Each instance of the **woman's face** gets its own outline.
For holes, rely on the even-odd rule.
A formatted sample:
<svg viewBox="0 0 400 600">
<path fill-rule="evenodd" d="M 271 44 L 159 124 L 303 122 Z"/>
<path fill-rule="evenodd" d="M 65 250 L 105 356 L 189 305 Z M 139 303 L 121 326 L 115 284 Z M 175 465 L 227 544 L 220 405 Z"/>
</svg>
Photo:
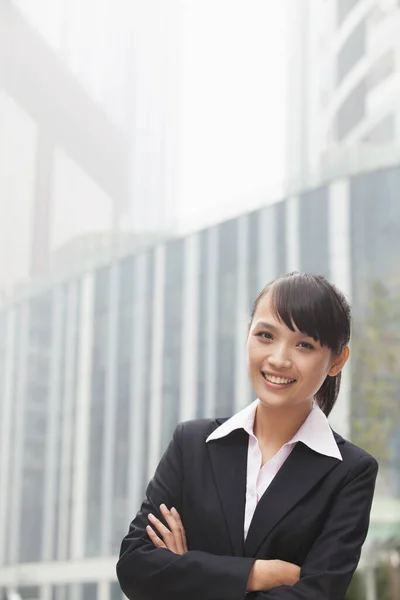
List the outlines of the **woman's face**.
<svg viewBox="0 0 400 600">
<path fill-rule="evenodd" d="M 346 346 L 343 350 L 342 354 L 338 356 L 332 353 L 331 349 L 322 346 L 312 338 L 296 330 L 292 331 L 275 317 L 272 307 L 270 294 L 266 293 L 259 301 L 253 320 L 250 325 L 247 344 L 248 358 L 248 370 L 251 382 L 257 396 L 264 406 L 286 408 L 309 404 L 311 408 L 314 396 L 321 386 L 327 375 L 336 375 L 341 369 L 347 358 L 348 350 Z"/>
</svg>

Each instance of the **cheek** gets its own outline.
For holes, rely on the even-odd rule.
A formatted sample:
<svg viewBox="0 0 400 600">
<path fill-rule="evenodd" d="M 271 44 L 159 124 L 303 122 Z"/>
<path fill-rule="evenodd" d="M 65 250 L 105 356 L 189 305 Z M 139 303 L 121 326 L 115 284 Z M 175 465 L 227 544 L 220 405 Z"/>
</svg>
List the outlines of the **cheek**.
<svg viewBox="0 0 400 600">
<path fill-rule="evenodd" d="M 248 371 L 250 371 L 251 367 L 252 359 L 251 347 L 248 341 L 246 349 L 246 366 Z"/>
<path fill-rule="evenodd" d="M 309 379 L 313 384 L 313 386 L 319 388 L 322 384 L 326 377 L 328 373 L 329 368 L 329 364 L 326 360 L 322 359 L 317 361 L 313 366 L 309 366 L 308 370 L 309 372 Z"/>
<path fill-rule="evenodd" d="M 259 344 L 255 344 L 254 340 L 250 340 L 247 344 L 247 368 L 250 373 L 257 370 L 258 372 L 260 362 L 262 359 L 262 353 L 260 350 Z"/>
</svg>

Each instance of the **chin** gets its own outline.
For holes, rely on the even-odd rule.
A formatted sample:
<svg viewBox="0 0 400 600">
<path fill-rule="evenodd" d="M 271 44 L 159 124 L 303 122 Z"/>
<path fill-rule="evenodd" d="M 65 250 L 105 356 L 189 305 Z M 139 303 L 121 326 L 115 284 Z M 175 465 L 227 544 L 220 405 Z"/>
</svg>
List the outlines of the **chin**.
<svg viewBox="0 0 400 600">
<path fill-rule="evenodd" d="M 265 392 L 258 395 L 259 401 L 265 406 L 271 408 L 287 408 L 291 403 L 289 399 L 273 394 L 268 394 L 268 396 Z"/>
</svg>

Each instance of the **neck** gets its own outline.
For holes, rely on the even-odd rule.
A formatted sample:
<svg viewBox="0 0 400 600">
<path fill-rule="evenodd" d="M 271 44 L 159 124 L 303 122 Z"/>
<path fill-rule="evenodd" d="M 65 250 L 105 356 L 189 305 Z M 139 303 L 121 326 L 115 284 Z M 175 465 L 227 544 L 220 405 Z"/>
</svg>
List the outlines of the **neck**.
<svg viewBox="0 0 400 600">
<path fill-rule="evenodd" d="M 285 408 L 272 408 L 266 406 L 259 401 L 256 412 L 254 424 L 254 433 L 260 443 L 277 449 L 281 448 L 284 444 L 290 441 L 307 418 L 312 409 L 312 400 L 304 406 Z"/>
</svg>

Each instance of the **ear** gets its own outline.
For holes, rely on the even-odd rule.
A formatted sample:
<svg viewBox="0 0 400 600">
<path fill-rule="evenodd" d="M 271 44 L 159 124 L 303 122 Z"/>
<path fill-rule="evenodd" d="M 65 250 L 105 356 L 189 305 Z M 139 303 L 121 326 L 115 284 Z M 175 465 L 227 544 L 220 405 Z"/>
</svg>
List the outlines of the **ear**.
<svg viewBox="0 0 400 600">
<path fill-rule="evenodd" d="M 346 344 L 343 348 L 340 354 L 335 356 L 329 372 L 328 373 L 329 376 L 336 376 L 342 369 L 347 361 L 349 357 L 350 351 L 349 347 Z"/>
</svg>

